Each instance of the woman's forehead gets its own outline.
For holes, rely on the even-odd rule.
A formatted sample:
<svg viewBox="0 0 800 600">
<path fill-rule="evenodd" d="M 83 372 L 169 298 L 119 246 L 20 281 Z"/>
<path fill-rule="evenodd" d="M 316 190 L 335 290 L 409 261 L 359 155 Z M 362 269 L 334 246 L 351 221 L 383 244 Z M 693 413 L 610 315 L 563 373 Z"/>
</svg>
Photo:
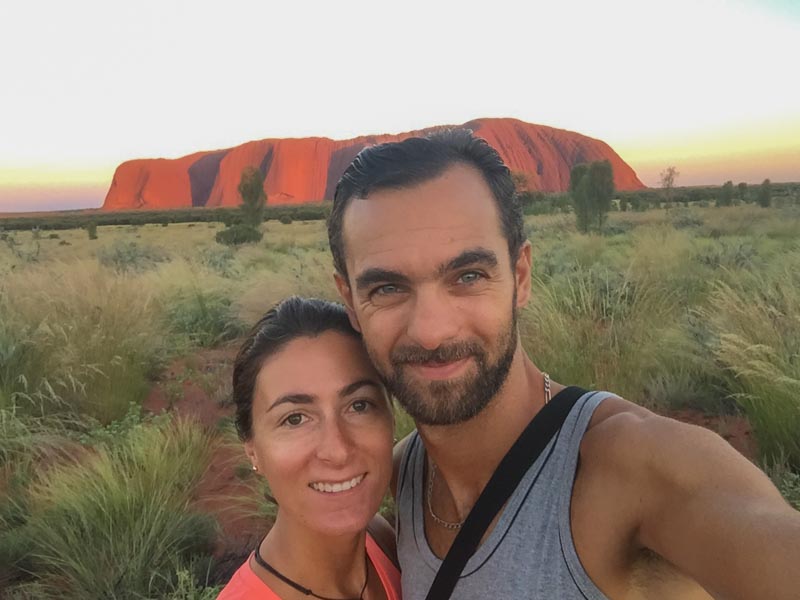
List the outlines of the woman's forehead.
<svg viewBox="0 0 800 600">
<path fill-rule="evenodd" d="M 271 398 L 288 393 L 303 393 L 314 396 L 334 395 L 340 390 L 357 381 L 373 379 L 378 382 L 378 377 L 359 339 L 351 335 L 339 332 L 329 331 L 318 336 L 297 338 L 288 343 L 279 351 L 264 361 L 256 381 L 256 395 Z"/>
</svg>

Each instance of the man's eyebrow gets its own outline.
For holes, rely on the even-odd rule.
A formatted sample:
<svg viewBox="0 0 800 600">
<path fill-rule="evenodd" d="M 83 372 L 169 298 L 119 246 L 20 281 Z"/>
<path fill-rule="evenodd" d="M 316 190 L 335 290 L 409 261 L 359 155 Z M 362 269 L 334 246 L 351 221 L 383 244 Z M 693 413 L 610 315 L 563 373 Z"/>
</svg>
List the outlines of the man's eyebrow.
<svg viewBox="0 0 800 600">
<path fill-rule="evenodd" d="M 349 384 L 342 388 L 338 392 L 340 397 L 344 397 L 354 393 L 356 391 L 362 387 L 369 386 L 375 387 L 376 389 L 380 389 L 381 386 L 374 380 L 365 378 L 354 382 Z"/>
<path fill-rule="evenodd" d="M 281 405 L 286 403 L 297 404 L 309 404 L 313 403 L 314 397 L 308 394 L 298 393 L 293 394 L 286 394 L 279 397 L 266 411 L 269 412 Z"/>
<path fill-rule="evenodd" d="M 406 276 L 396 271 L 389 270 L 375 267 L 368 269 L 358 275 L 355 280 L 357 289 L 363 289 L 377 283 L 390 282 L 394 282 L 406 284 L 410 281 Z"/>
<path fill-rule="evenodd" d="M 488 268 L 493 268 L 497 266 L 498 262 L 496 254 L 493 251 L 482 248 L 474 248 L 463 252 L 446 263 L 439 267 L 439 274 L 443 275 L 447 273 L 467 266 L 480 264 Z"/>
</svg>

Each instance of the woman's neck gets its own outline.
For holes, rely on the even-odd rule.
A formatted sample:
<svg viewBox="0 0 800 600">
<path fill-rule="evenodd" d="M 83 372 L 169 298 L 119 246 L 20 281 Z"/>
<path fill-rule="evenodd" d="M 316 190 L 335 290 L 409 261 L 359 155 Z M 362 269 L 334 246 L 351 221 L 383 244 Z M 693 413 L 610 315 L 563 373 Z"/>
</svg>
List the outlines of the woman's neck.
<svg viewBox="0 0 800 600">
<path fill-rule="evenodd" d="M 335 598 L 357 598 L 366 578 L 365 532 L 335 536 L 326 536 L 307 528 L 289 517 L 281 517 L 280 511 L 272 528 L 259 547 L 263 559 L 282 574 L 303 587 L 312 590 L 315 594 Z M 256 565 L 255 571 L 276 592 L 280 588 L 280 598 L 308 598 Z"/>
</svg>

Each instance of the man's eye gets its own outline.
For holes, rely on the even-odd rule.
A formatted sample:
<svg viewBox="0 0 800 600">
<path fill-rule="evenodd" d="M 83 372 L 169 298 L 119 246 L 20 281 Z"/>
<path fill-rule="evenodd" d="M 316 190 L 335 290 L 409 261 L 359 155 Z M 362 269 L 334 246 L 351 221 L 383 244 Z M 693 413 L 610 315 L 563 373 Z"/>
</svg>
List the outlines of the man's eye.
<svg viewBox="0 0 800 600">
<path fill-rule="evenodd" d="M 484 277 L 481 273 L 475 271 L 472 271 L 461 274 L 458 279 L 459 283 L 469 284 L 474 283 Z"/>
<path fill-rule="evenodd" d="M 396 293 L 399 291 L 399 287 L 393 284 L 385 284 L 376 288 L 373 292 L 374 295 L 391 295 Z"/>
<path fill-rule="evenodd" d="M 282 424 L 292 426 L 298 426 L 302 424 L 306 419 L 305 415 L 298 413 L 292 413 L 283 420 Z"/>
</svg>

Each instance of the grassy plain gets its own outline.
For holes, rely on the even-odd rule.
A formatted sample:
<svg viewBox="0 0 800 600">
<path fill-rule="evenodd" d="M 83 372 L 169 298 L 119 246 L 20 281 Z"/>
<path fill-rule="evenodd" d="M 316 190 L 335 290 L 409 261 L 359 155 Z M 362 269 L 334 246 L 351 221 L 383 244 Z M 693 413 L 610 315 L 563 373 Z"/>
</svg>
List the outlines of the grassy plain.
<svg viewBox="0 0 800 600">
<path fill-rule="evenodd" d="M 15 242 L 0 241 L 0 585 L 10 598 L 170 598 L 174 600 L 214 597 L 213 518 L 194 506 L 198 483 L 229 423 L 211 427 L 166 416 L 148 417 L 141 405 L 169 363 L 221 344 L 232 344 L 271 304 L 292 293 L 336 299 L 323 221 L 268 222 L 262 242 L 234 250 L 215 243 L 216 222 L 98 226 L 95 241 L 81 228 L 50 233 L 8 232 Z M 579 236 L 571 214 L 527 216 L 526 227 L 534 248 L 533 299 L 520 316 L 523 343 L 534 361 L 559 381 L 610 390 L 666 414 L 686 407 L 714 414 L 742 414 L 748 418 L 758 442 L 760 466 L 771 472 L 789 500 L 800 504 L 800 209 L 791 206 L 771 209 L 739 206 L 611 213 L 605 236 Z M 227 371 L 188 373 L 193 383 L 212 390 L 221 403 L 226 403 Z M 400 434 L 411 426 L 407 418 L 400 418 Z"/>
</svg>

